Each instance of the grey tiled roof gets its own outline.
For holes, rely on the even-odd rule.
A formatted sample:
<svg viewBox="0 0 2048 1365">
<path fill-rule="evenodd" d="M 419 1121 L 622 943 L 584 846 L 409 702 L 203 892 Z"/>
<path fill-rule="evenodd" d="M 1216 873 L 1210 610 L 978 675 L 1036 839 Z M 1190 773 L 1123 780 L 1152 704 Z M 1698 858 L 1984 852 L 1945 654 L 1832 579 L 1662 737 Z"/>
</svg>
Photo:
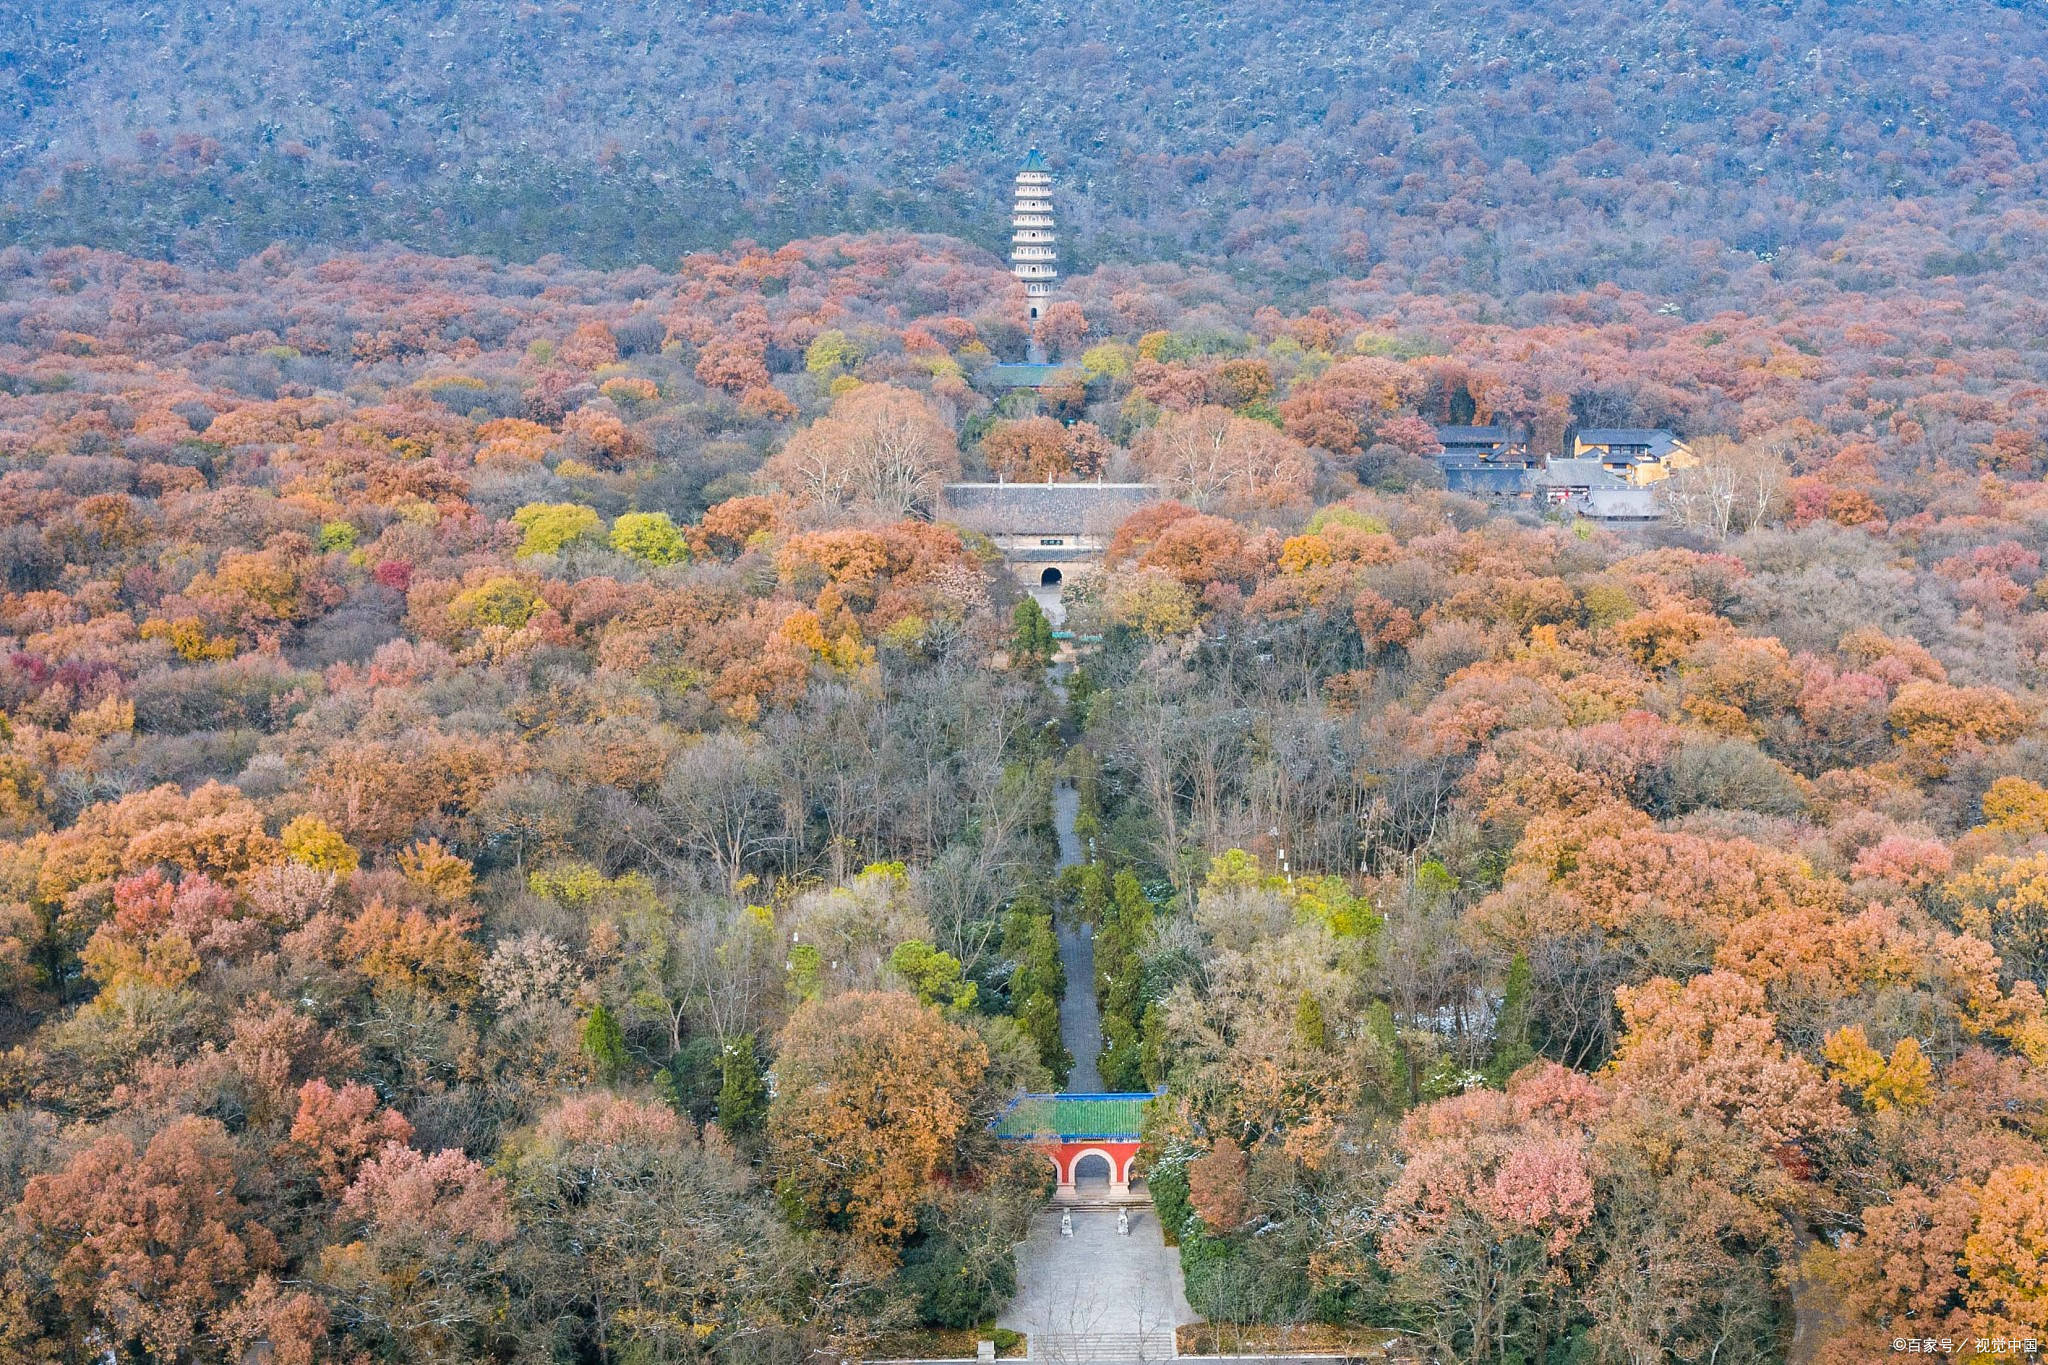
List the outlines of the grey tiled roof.
<svg viewBox="0 0 2048 1365">
<path fill-rule="evenodd" d="M 1446 425 L 1435 427 L 1436 438 L 1441 445 L 1474 444 L 1490 442 L 1510 442 L 1518 439 L 1518 435 L 1513 429 L 1503 426 L 1466 426 Z"/>
<path fill-rule="evenodd" d="M 1446 471 L 1456 468 L 1473 469 L 1514 469 L 1533 468 L 1541 463 L 1541 459 L 1518 447 L 1500 451 L 1471 448 L 1453 448 L 1429 457 Z"/>
<path fill-rule="evenodd" d="M 1545 466 L 1531 473 L 1531 480 L 1535 485 L 1545 487 L 1585 487 L 1589 489 L 1620 489 L 1629 487 L 1626 481 L 1602 467 L 1598 458 L 1550 458 Z"/>
<path fill-rule="evenodd" d="M 953 483 L 943 487 L 939 510 L 941 518 L 986 534 L 1051 534 L 1084 532 L 1107 535 L 1136 509 L 1166 496 L 1157 484 L 1075 483 Z"/>
<path fill-rule="evenodd" d="M 1672 432 L 1662 429 L 1592 429 L 1580 429 L 1576 434 L 1577 441 L 1588 445 L 1611 446 L 1645 446 L 1652 456 L 1660 459 L 1669 454 L 1676 439 Z"/>
<path fill-rule="evenodd" d="M 1664 515 L 1654 489 L 1645 487 L 1627 487 L 1616 489 L 1603 488 L 1590 490 L 1583 499 L 1585 514 L 1596 519 L 1635 520 L 1655 520 Z"/>
<path fill-rule="evenodd" d="M 1508 495 L 1524 492 L 1529 486 L 1530 469 L 1519 463 L 1504 463 L 1487 462 L 1476 465 L 1446 464 L 1442 466 L 1448 490 Z"/>
</svg>

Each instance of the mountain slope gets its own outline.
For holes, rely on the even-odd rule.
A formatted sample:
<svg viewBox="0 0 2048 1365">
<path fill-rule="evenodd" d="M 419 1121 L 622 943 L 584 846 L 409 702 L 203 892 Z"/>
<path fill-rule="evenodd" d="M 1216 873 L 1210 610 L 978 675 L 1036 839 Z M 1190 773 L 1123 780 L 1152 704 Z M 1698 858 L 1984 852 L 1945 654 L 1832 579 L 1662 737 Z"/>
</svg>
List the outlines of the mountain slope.
<svg viewBox="0 0 2048 1365">
<path fill-rule="evenodd" d="M 1684 243 L 1710 242 L 1760 257 L 1824 241 L 1884 203 L 1915 200 L 1948 217 L 2030 196 L 2048 102 L 2048 32 L 2015 2 L 1660 5 L 1642 0 L 1482 0 L 1461 4 L 1253 0 L 1229 6 L 1072 0 L 1033 6 L 965 1 L 760 5 L 709 12 L 643 0 L 425 5 L 378 0 L 251 0 L 230 4 L 41 0 L 0 19 L 0 66 L 14 81 L 0 110 L 1 225 L 18 240 L 241 256 L 276 239 L 348 244 L 383 239 L 529 259 L 554 250 L 592 262 L 655 261 L 731 240 L 892 226 L 945 231 L 999 246 L 1006 174 L 1025 145 L 1041 142 L 1058 172 L 1070 241 L 1083 260 L 1213 255 L 1282 280 L 1392 265 L 1424 283 L 1511 292 L 1615 279 L 1675 293 L 1688 287 Z"/>
</svg>

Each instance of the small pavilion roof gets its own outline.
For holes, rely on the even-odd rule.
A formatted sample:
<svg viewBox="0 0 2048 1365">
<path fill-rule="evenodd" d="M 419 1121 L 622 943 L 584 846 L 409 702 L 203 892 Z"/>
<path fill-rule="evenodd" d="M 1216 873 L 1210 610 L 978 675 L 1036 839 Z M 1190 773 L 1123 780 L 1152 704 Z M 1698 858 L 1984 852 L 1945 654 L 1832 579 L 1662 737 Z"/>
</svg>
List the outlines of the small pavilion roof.
<svg viewBox="0 0 2048 1365">
<path fill-rule="evenodd" d="M 977 377 L 977 382 L 983 389 L 1041 388 L 1057 383 L 1083 378 L 1083 372 L 1077 367 L 1061 364 L 1037 363 L 999 363 L 985 367 Z"/>
</svg>

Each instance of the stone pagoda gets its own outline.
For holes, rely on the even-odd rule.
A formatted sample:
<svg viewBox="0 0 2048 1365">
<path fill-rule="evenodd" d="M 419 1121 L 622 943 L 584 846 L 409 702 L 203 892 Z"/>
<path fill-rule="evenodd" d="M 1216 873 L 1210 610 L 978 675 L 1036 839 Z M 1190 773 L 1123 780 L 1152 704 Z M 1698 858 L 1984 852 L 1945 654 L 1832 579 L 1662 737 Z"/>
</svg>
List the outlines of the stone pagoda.
<svg viewBox="0 0 2048 1365">
<path fill-rule="evenodd" d="M 1025 284 L 1029 320 L 1035 324 L 1043 317 L 1058 275 L 1055 223 L 1050 196 L 1052 180 L 1040 151 L 1033 147 L 1016 175 L 1011 262 L 1014 276 Z"/>
</svg>

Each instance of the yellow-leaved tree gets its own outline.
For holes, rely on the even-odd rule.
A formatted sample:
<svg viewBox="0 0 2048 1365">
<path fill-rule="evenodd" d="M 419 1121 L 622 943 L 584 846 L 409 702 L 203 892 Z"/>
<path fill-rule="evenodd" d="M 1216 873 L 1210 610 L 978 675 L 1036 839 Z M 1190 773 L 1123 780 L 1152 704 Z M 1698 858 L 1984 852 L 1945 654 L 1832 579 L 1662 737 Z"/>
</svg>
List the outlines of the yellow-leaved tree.
<svg viewBox="0 0 2048 1365">
<path fill-rule="evenodd" d="M 990 1062 L 979 1036 L 909 995 L 889 992 L 855 992 L 806 1002 L 796 1010 L 779 1037 L 776 1064 L 777 1091 L 767 1120 L 778 1195 L 787 1218 L 799 1226 L 842 1229 L 886 1261 L 917 1225 L 915 1212 L 970 1118 L 970 1093 Z"/>
</svg>

